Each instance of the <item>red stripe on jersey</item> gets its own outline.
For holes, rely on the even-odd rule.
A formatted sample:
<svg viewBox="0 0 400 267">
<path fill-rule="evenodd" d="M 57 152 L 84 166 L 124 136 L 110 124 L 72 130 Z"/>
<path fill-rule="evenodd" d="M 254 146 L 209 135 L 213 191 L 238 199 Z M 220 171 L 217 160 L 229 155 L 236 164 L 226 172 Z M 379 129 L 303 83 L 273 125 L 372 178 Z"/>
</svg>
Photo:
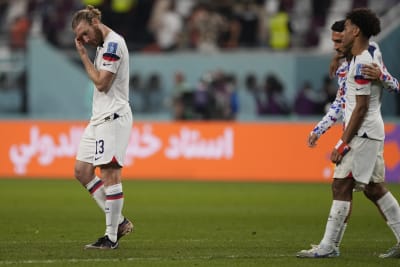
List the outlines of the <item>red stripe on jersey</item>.
<svg viewBox="0 0 400 267">
<path fill-rule="evenodd" d="M 119 56 L 111 53 L 104 53 L 103 55 L 103 59 L 108 61 L 115 62 L 119 60 L 120 58 Z"/>
<path fill-rule="evenodd" d="M 370 80 L 366 79 L 362 77 L 357 77 L 356 75 L 355 80 L 355 82 L 360 85 L 364 85 L 370 83 Z"/>
</svg>

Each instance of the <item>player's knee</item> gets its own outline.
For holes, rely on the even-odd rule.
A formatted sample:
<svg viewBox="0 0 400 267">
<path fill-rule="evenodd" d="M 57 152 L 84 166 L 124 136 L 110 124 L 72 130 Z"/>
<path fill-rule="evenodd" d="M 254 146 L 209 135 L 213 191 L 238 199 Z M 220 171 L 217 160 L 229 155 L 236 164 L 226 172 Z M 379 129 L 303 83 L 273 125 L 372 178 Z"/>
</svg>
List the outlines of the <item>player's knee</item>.
<svg viewBox="0 0 400 267">
<path fill-rule="evenodd" d="M 352 198 L 352 190 L 354 186 L 354 181 L 351 179 L 334 179 L 332 186 L 333 199 L 339 200 L 350 201 Z"/>
<path fill-rule="evenodd" d="M 368 185 L 367 185 L 364 191 L 364 195 L 369 199 L 374 202 L 375 202 L 380 199 L 383 195 L 385 195 L 388 191 L 384 185 L 380 183 L 379 184 L 375 184 L 373 183 Z"/>
<path fill-rule="evenodd" d="M 85 185 L 91 181 L 94 177 L 94 167 L 92 167 L 92 165 L 79 162 L 78 161 L 75 165 L 74 170 L 74 175 L 77 180 L 81 182 L 82 185 Z"/>
<path fill-rule="evenodd" d="M 81 181 L 85 175 L 84 172 L 84 170 L 78 166 L 76 164 L 74 170 L 74 175 L 77 180 Z"/>
</svg>

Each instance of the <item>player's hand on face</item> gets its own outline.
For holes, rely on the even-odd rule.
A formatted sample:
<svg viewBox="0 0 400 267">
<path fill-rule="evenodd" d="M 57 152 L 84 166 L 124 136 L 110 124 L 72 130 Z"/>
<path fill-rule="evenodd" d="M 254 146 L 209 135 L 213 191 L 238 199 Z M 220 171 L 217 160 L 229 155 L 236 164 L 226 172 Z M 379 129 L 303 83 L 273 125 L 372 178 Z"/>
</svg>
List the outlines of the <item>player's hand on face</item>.
<svg viewBox="0 0 400 267">
<path fill-rule="evenodd" d="M 318 137 L 315 133 L 311 132 L 308 137 L 307 143 L 309 148 L 310 146 L 311 148 L 316 146 L 317 144 Z"/>
<path fill-rule="evenodd" d="M 373 64 L 365 64 L 362 69 L 362 73 L 367 79 L 372 80 L 378 80 L 381 75 L 381 71 L 379 65 L 375 63 L 371 63 Z"/>
<path fill-rule="evenodd" d="M 82 41 L 77 38 L 75 38 L 75 42 L 76 48 L 79 54 L 81 55 L 86 54 L 86 49 L 83 44 Z"/>
</svg>

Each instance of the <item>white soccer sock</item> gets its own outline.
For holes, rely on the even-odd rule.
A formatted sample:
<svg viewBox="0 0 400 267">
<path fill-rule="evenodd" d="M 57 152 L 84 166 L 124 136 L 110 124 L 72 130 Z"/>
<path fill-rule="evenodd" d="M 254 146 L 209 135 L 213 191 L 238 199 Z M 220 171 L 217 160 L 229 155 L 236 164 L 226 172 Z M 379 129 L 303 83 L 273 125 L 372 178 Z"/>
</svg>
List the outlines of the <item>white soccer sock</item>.
<svg viewBox="0 0 400 267">
<path fill-rule="evenodd" d="M 350 206 L 351 202 L 347 201 L 333 200 L 329 216 L 327 222 L 324 236 L 320 243 L 321 248 L 331 249 L 335 244 L 343 225 L 345 220 L 348 215 L 350 210 Z"/>
<path fill-rule="evenodd" d="M 122 189 L 122 183 L 117 184 L 105 187 L 106 199 L 105 203 L 106 225 L 106 230 L 105 235 L 107 235 L 111 241 L 116 242 L 117 240 L 117 235 L 118 227 L 123 206 L 124 199 Z"/>
<path fill-rule="evenodd" d="M 343 238 L 345 231 L 347 227 L 347 223 L 345 222 L 342 226 L 340 230 L 339 231 L 338 235 L 335 241 L 335 246 L 338 247 L 339 247 Z"/>
<path fill-rule="evenodd" d="M 100 178 L 96 176 L 95 176 L 93 180 L 89 182 L 86 186 L 87 189 L 100 208 L 104 211 L 105 205 L 106 197 L 104 189 L 104 184 Z"/>
<path fill-rule="evenodd" d="M 395 236 L 398 243 L 400 242 L 400 209 L 399 205 L 397 201 L 391 193 L 392 192 L 387 192 L 385 195 L 380 198 L 377 202 L 377 204 L 379 208 L 382 212 L 386 218 L 387 222 L 388 225 L 393 232 Z"/>
<path fill-rule="evenodd" d="M 102 180 L 99 177 L 95 176 L 93 180 L 92 180 L 85 186 L 96 202 L 103 212 L 105 211 L 105 206 L 106 196 L 104 184 Z M 121 214 L 119 219 L 119 223 L 122 223 L 125 217 Z"/>
</svg>

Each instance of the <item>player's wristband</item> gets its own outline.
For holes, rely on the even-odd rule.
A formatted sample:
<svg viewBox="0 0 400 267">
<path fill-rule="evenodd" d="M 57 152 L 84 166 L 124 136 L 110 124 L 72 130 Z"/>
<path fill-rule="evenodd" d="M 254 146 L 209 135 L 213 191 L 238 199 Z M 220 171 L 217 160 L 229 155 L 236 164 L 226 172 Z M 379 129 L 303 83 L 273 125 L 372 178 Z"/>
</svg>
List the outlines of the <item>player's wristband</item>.
<svg viewBox="0 0 400 267">
<path fill-rule="evenodd" d="M 339 153 L 343 156 L 351 150 L 350 146 L 341 139 L 340 139 L 336 145 L 335 148 Z"/>
</svg>

